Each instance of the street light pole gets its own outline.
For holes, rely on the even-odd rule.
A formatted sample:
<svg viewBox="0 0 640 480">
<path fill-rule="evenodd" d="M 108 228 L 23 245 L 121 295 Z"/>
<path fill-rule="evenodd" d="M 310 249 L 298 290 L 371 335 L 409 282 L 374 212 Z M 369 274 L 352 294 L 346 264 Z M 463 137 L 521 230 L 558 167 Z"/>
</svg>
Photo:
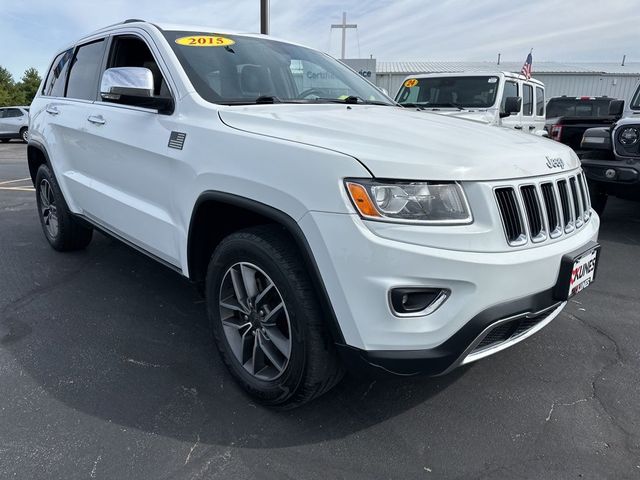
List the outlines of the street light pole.
<svg viewBox="0 0 640 480">
<path fill-rule="evenodd" d="M 269 8 L 269 0 L 260 0 L 260 30 L 261 34 L 269 35 L 269 15 L 270 17 Z"/>
</svg>

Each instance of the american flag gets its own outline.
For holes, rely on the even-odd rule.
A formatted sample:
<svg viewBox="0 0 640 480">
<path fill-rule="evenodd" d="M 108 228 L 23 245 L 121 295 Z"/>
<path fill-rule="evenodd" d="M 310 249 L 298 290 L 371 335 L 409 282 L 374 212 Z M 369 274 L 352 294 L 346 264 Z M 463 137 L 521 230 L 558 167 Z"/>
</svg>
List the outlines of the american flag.
<svg viewBox="0 0 640 480">
<path fill-rule="evenodd" d="M 521 70 L 521 74 L 525 76 L 528 79 L 530 79 L 532 74 L 532 53 L 530 52 L 527 57 L 525 62 Z"/>
</svg>

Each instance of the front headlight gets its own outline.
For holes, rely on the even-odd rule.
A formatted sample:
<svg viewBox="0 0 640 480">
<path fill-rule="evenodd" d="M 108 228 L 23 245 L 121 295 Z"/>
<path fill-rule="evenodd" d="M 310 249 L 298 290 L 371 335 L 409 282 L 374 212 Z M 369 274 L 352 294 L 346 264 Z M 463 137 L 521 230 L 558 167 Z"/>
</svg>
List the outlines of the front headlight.
<svg viewBox="0 0 640 480">
<path fill-rule="evenodd" d="M 640 136 L 640 132 L 635 128 L 631 127 L 627 127 L 622 129 L 619 135 L 619 139 L 622 144 L 626 146 L 631 146 L 638 142 Z"/>
<path fill-rule="evenodd" d="M 472 222 L 472 215 L 464 192 L 460 184 L 453 182 L 424 182 L 380 181 L 369 179 L 346 179 L 345 184 L 350 197 L 359 213 L 366 219 L 406 223 L 437 224 L 467 224 Z"/>
</svg>

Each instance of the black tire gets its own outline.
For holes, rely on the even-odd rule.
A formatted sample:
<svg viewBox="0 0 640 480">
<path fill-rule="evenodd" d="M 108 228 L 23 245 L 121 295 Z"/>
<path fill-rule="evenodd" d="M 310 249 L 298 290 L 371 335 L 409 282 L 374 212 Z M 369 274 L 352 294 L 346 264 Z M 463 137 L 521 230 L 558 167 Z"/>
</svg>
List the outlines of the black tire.
<svg viewBox="0 0 640 480">
<path fill-rule="evenodd" d="M 279 226 L 260 226 L 236 232 L 223 240 L 213 254 L 208 267 L 206 283 L 206 295 L 209 318 L 217 347 L 225 364 L 240 386 L 260 403 L 285 409 L 297 407 L 327 392 L 342 379 L 344 371 L 325 321 L 319 301 L 295 244 L 286 232 Z M 289 325 L 290 354 L 286 365 L 277 378 L 268 380 L 258 378 L 244 367 L 233 351 L 222 323 L 220 300 L 222 295 L 223 280 L 232 267 L 237 266 L 242 261 L 259 268 L 272 281 L 276 291 L 285 306 Z"/>
<path fill-rule="evenodd" d="M 601 190 L 597 185 L 592 182 L 588 181 L 588 185 L 590 198 L 592 207 L 600 217 L 603 215 L 607 202 L 608 198 L 608 194 Z"/>
<path fill-rule="evenodd" d="M 11 140 L 10 139 L 4 138 L 2 139 L 0 139 L 1 142 L 3 143 L 7 143 Z"/>
<path fill-rule="evenodd" d="M 55 250 L 62 251 L 71 251 L 85 249 L 92 239 L 93 229 L 75 218 L 70 212 L 55 177 L 48 166 L 44 164 L 38 168 L 35 182 L 37 206 L 40 220 L 46 239 Z M 57 228 L 53 228 L 53 219 L 55 219 Z M 50 206 L 46 207 L 49 201 Z"/>
<path fill-rule="evenodd" d="M 28 129 L 27 127 L 23 127 L 19 132 L 21 141 L 24 143 L 28 143 Z"/>
</svg>

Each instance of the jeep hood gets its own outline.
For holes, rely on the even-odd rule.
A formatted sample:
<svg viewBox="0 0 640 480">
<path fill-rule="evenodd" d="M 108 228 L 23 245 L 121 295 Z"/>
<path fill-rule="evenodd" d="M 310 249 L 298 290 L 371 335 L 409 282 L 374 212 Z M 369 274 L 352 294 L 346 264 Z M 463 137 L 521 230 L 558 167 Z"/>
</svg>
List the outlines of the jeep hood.
<svg viewBox="0 0 640 480">
<path fill-rule="evenodd" d="M 496 180 L 544 175 L 558 172 L 561 168 L 549 169 L 546 157 L 563 160 L 563 171 L 579 167 L 580 162 L 571 149 L 557 142 L 528 134 L 464 119 L 395 107 L 360 105 L 323 104 L 319 105 L 299 104 L 272 104 L 228 107 L 219 110 L 220 119 L 230 127 L 249 132 L 306 144 L 337 151 L 356 158 L 370 170 L 375 177 L 384 178 L 440 180 Z"/>
</svg>

